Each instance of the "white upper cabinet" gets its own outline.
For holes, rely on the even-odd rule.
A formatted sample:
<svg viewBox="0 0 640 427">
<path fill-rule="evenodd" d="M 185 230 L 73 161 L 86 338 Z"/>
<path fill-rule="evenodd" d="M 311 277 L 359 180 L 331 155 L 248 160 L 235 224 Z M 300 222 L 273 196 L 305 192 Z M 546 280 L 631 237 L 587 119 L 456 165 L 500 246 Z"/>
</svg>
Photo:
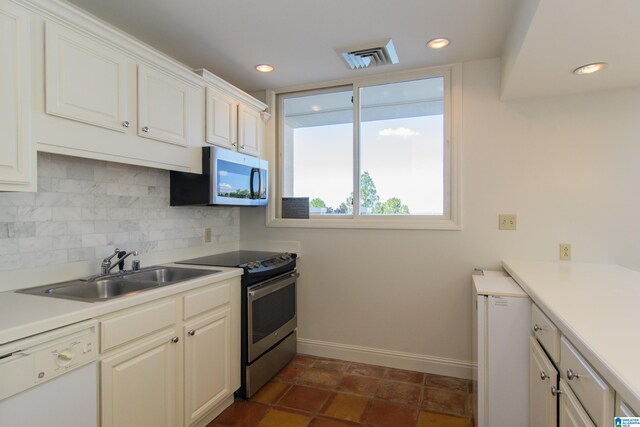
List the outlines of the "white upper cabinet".
<svg viewBox="0 0 640 427">
<path fill-rule="evenodd" d="M 231 149 L 237 148 L 237 127 L 238 101 L 229 95 L 211 87 L 206 87 L 206 142 Z"/>
<path fill-rule="evenodd" d="M 184 146 L 188 145 L 189 135 L 189 105 L 190 91 L 188 85 L 167 74 L 145 66 L 138 65 L 138 136 Z"/>
<path fill-rule="evenodd" d="M 129 86 L 127 71 L 128 61 L 126 57 L 115 50 L 93 39 L 51 22 L 46 22 L 46 62 L 46 113 L 121 132 L 126 132 L 131 122 L 128 109 L 127 91 Z"/>
<path fill-rule="evenodd" d="M 238 110 L 238 120 L 239 134 L 238 151 L 253 156 L 260 156 L 262 141 L 263 143 L 263 129 L 261 115 L 261 111 L 255 109 L 241 103 Z"/>
<path fill-rule="evenodd" d="M 0 156 L 0 191 L 36 191 L 36 179 L 35 174 L 36 152 L 31 142 L 30 123 L 30 78 L 31 74 L 30 51 L 30 14 L 24 9 L 10 2 L 2 1 L 0 5 Z"/>
<path fill-rule="evenodd" d="M 147 47 L 125 34 L 94 19 L 75 7 L 56 1 L 37 0 L 39 6 L 46 14 L 33 14 L 34 29 L 31 49 L 34 66 L 31 83 L 34 90 L 32 116 L 32 135 L 38 151 L 196 173 L 201 172 L 200 146 L 204 145 L 204 81 L 191 70 Z"/>
<path fill-rule="evenodd" d="M 270 116 L 264 112 L 268 106 L 202 68 L 195 72 L 202 76 L 208 84 L 206 91 L 206 142 L 253 156 L 259 157 L 263 156 L 263 145 L 265 133 L 265 122 Z"/>
</svg>

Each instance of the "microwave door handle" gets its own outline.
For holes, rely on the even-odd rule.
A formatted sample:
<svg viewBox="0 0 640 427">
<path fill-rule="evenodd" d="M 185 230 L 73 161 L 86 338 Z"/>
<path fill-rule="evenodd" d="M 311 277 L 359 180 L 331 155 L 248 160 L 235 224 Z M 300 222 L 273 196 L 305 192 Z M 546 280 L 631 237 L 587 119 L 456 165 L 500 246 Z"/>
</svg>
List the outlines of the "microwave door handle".
<svg viewBox="0 0 640 427">
<path fill-rule="evenodd" d="M 252 168 L 251 170 L 249 180 L 250 178 L 250 199 L 255 199 L 255 193 L 253 184 L 254 182 L 254 175 L 256 172 L 256 168 Z"/>
<path fill-rule="evenodd" d="M 262 173 L 260 169 L 257 169 L 258 175 L 258 183 L 259 187 L 258 188 L 257 199 L 261 199 L 262 191 Z"/>
</svg>

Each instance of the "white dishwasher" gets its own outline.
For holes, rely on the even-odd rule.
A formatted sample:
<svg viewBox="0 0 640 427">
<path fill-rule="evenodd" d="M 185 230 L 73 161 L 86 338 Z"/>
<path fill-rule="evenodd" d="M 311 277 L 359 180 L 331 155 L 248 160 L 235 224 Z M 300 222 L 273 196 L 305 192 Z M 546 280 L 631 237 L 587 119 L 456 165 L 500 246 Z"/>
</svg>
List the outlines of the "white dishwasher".
<svg viewBox="0 0 640 427">
<path fill-rule="evenodd" d="M 0 346 L 0 427 L 86 427 L 97 426 L 97 376 L 96 361 L 98 357 L 97 321 L 89 320 L 60 328 Z"/>
</svg>

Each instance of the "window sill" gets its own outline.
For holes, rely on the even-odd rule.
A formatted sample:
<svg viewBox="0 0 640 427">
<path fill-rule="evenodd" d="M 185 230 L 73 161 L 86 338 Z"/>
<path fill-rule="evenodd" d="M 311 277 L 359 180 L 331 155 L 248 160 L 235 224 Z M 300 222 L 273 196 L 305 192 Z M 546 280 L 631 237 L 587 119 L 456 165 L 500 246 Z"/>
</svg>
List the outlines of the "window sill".
<svg viewBox="0 0 640 427">
<path fill-rule="evenodd" d="M 269 218 L 267 221 L 267 227 L 286 228 L 310 228 L 351 229 L 398 229 L 421 230 L 443 230 L 458 231 L 462 230 L 461 223 L 448 219 L 424 217 L 386 217 L 382 218 L 374 217 L 361 218 L 356 219 L 350 218 L 330 218 L 312 217 L 308 219 L 295 219 Z"/>
</svg>

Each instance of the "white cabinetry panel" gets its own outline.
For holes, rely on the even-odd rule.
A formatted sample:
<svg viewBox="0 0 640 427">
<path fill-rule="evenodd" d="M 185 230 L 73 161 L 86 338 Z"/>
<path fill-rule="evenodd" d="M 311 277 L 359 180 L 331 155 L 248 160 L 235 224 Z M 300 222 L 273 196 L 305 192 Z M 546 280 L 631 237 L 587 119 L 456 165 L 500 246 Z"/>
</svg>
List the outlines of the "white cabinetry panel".
<svg viewBox="0 0 640 427">
<path fill-rule="evenodd" d="M 211 87 L 207 87 L 206 92 L 206 142 L 233 149 L 237 146 L 237 125 L 238 101 L 232 97 L 221 92 Z"/>
<path fill-rule="evenodd" d="M 126 132 L 131 120 L 128 110 L 127 93 L 128 89 L 127 74 L 128 61 L 122 54 L 91 38 L 51 22 L 46 22 L 46 59 L 46 113 L 122 132 Z"/>
<path fill-rule="evenodd" d="M 31 141 L 30 124 L 30 80 L 31 72 L 30 53 L 31 49 L 30 40 L 30 15 L 26 10 L 10 2 L 4 1 L 0 3 L 0 148 L 0 191 L 35 191 L 35 169 L 36 153 Z"/>
<path fill-rule="evenodd" d="M 188 142 L 189 104 L 189 87 L 184 83 L 162 72 L 140 65 L 138 69 L 138 108 L 139 114 L 138 135 L 147 138 L 179 145 L 187 146 Z"/>
<path fill-rule="evenodd" d="M 170 331 L 154 338 L 142 341 L 135 346 L 104 359 L 101 363 L 101 407 L 103 427 L 137 427 L 141 426 L 172 427 L 176 425 L 177 397 L 177 353 L 179 346 L 171 339 L 176 336 L 175 331 Z"/>
<path fill-rule="evenodd" d="M 261 112 L 253 108 L 240 104 L 238 111 L 239 143 L 238 151 L 254 156 L 259 156 L 263 137 L 263 129 L 261 123 Z"/>
<path fill-rule="evenodd" d="M 231 343 L 230 310 L 228 308 L 202 320 L 185 325 L 185 425 L 190 425 L 232 393 L 231 386 L 231 373 L 230 364 Z"/>
</svg>

